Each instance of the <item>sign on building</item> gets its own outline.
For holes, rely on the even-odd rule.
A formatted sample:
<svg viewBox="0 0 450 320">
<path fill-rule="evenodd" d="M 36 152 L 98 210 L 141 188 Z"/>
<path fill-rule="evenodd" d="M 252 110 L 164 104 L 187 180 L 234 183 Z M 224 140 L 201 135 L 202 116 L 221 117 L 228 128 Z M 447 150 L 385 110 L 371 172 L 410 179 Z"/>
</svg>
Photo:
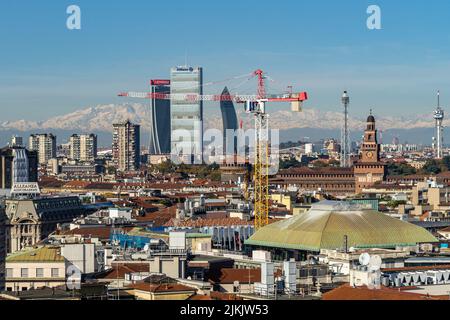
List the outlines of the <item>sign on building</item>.
<svg viewBox="0 0 450 320">
<path fill-rule="evenodd" d="M 18 182 L 13 184 L 13 186 L 11 190 L 11 195 L 14 196 L 25 196 L 29 197 L 36 196 L 40 195 L 40 190 L 39 186 L 37 182 Z"/>
</svg>

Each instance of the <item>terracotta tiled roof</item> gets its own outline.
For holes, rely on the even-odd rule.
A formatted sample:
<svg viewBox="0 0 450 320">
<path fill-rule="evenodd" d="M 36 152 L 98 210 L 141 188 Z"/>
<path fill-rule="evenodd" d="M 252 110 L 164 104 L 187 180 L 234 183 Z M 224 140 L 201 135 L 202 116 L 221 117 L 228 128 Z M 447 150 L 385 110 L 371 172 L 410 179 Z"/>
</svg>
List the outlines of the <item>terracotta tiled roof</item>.
<svg viewBox="0 0 450 320">
<path fill-rule="evenodd" d="M 332 175 L 339 174 L 343 174 L 347 175 L 349 174 L 353 174 L 353 168 L 339 168 L 329 167 L 319 168 L 299 167 L 295 167 L 293 168 L 287 169 L 279 171 L 279 175 L 282 174 L 334 174 Z"/>
<path fill-rule="evenodd" d="M 94 182 L 92 183 L 86 187 L 87 189 L 108 190 L 112 190 L 114 189 L 114 185 L 113 183 L 99 182 Z"/>
<path fill-rule="evenodd" d="M 165 208 L 158 211 L 146 214 L 144 217 L 137 217 L 136 219 L 141 222 L 153 222 L 154 226 L 162 226 L 164 225 L 172 219 L 176 217 L 176 212 L 177 208 L 176 206 L 172 206 L 172 207 Z"/>
<path fill-rule="evenodd" d="M 223 268 L 216 271 L 211 271 L 208 276 L 208 280 L 212 283 L 221 284 L 232 284 L 236 281 L 239 281 L 241 283 L 252 283 L 261 281 L 261 269 L 239 269 Z"/>
<path fill-rule="evenodd" d="M 130 202 L 135 205 L 142 208 L 147 209 L 159 208 L 158 207 L 158 206 L 150 202 L 152 200 L 146 200 L 139 198 L 137 199 L 130 199 Z M 162 198 L 155 198 L 159 200 Z"/>
<path fill-rule="evenodd" d="M 222 207 L 227 205 L 228 204 L 224 201 L 225 202 L 216 202 L 206 203 L 205 206 L 208 207 Z"/>
<path fill-rule="evenodd" d="M 445 232 L 450 232 L 450 227 L 447 227 L 445 228 L 438 231 Z"/>
<path fill-rule="evenodd" d="M 125 275 L 125 274 L 143 272 L 149 272 L 149 265 L 148 263 L 144 263 L 140 264 L 141 263 L 123 264 L 115 264 L 113 263 L 112 269 L 108 271 L 104 274 L 99 277 L 101 279 L 107 279 L 111 280 L 120 279 L 124 279 Z"/>
<path fill-rule="evenodd" d="M 430 296 L 408 292 L 400 291 L 384 287 L 380 289 L 370 289 L 366 287 L 362 287 L 352 288 L 349 284 L 345 284 L 335 289 L 323 294 L 322 299 L 325 300 L 395 300 L 448 300 L 448 296 Z"/>
<path fill-rule="evenodd" d="M 438 270 L 445 270 L 450 269 L 450 265 L 446 264 L 448 265 L 428 266 L 417 266 L 398 268 L 386 268 L 382 269 L 382 272 L 410 272 L 419 271 Z"/>
<path fill-rule="evenodd" d="M 113 203 L 113 204 L 119 207 L 130 207 L 134 206 L 134 203 L 130 201 L 124 200 L 119 200 L 114 202 Z"/>
<path fill-rule="evenodd" d="M 208 185 L 208 182 L 210 182 L 206 179 L 198 179 L 194 181 L 193 180 L 193 185 L 198 186 L 204 186 Z"/>
<path fill-rule="evenodd" d="M 92 182 L 82 181 L 72 180 L 74 181 L 70 181 L 65 184 L 64 185 L 65 188 L 77 188 L 84 189 L 88 187 L 91 183 Z"/>
<path fill-rule="evenodd" d="M 210 293 L 211 298 L 215 300 L 243 300 L 243 298 L 242 297 L 238 297 L 236 294 L 217 292 L 218 291 L 214 291 Z"/>
<path fill-rule="evenodd" d="M 78 235 L 86 237 L 98 238 L 102 240 L 106 240 L 110 239 L 111 231 L 112 228 L 109 226 L 102 226 L 100 227 L 94 227 L 82 228 L 64 231 L 60 234 L 65 235 Z M 129 227 L 123 228 L 124 232 L 128 232 L 133 228 Z"/>
<path fill-rule="evenodd" d="M 163 190 L 168 189 L 181 189 L 187 186 L 189 186 L 189 184 L 185 183 L 172 183 L 167 182 L 163 183 L 155 183 L 147 184 L 144 186 L 148 188 L 161 189 Z"/>
<path fill-rule="evenodd" d="M 163 284 L 151 284 L 143 282 L 138 282 L 127 287 L 129 288 L 141 291 L 151 292 L 155 293 L 172 292 L 196 292 L 196 289 L 180 284 L 175 283 Z"/>
<path fill-rule="evenodd" d="M 195 295 L 191 297 L 187 300 L 202 301 L 213 300 L 210 296 L 204 295 Z"/>
<path fill-rule="evenodd" d="M 379 183 L 381 184 L 376 184 L 372 186 L 368 187 L 368 189 L 384 189 L 399 190 L 397 189 L 407 190 L 412 189 L 412 186 L 397 184 L 399 183 L 392 184 L 394 183 Z"/>
<path fill-rule="evenodd" d="M 166 223 L 165 226 L 192 227 L 196 227 L 219 226 L 234 226 L 232 225 L 245 226 L 252 225 L 253 223 L 252 221 L 248 221 L 237 218 L 229 218 L 209 219 L 205 219 L 199 218 L 201 219 L 183 221 L 177 222 L 173 219 Z"/>
<path fill-rule="evenodd" d="M 39 184 L 40 188 L 61 188 L 65 183 L 65 182 L 54 179 L 50 180 L 43 180 L 39 181 Z"/>
</svg>

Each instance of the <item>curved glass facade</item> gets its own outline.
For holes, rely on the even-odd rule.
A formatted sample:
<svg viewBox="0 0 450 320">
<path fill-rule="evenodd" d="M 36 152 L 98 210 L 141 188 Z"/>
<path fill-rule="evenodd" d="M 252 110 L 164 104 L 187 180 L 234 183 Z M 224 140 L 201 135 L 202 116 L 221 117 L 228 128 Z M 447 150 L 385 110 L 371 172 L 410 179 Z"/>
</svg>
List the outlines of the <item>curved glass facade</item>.
<svg viewBox="0 0 450 320">
<path fill-rule="evenodd" d="M 171 135 L 167 133 L 170 132 L 171 120 L 171 105 L 169 100 L 156 99 L 152 99 L 150 107 L 150 125 L 149 154 L 153 155 L 170 154 L 171 148 Z M 151 86 L 152 93 L 170 93 L 170 86 L 163 85 Z"/>
<path fill-rule="evenodd" d="M 235 134 L 227 138 L 227 130 L 231 130 L 234 134 L 238 128 L 238 122 L 236 112 L 232 101 L 220 101 L 220 107 L 222 115 L 223 131 L 223 154 L 229 155 L 233 155 L 237 153 L 237 138 Z M 227 87 L 225 87 L 222 93 L 222 96 L 230 96 L 230 93 Z"/>
</svg>

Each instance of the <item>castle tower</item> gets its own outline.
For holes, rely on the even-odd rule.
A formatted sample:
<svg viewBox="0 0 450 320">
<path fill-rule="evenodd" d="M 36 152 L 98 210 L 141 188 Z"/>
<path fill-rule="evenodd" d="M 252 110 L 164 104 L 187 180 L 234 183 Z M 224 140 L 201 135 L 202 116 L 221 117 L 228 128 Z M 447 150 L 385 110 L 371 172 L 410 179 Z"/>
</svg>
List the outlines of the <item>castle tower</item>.
<svg viewBox="0 0 450 320">
<path fill-rule="evenodd" d="M 364 138 L 360 150 L 360 160 L 354 165 L 355 185 L 355 192 L 358 194 L 362 193 L 363 189 L 372 186 L 378 182 L 384 181 L 386 176 L 386 168 L 384 164 L 380 162 L 380 146 L 378 142 L 375 117 L 371 113 L 367 119 L 367 126 L 364 134 Z"/>
</svg>

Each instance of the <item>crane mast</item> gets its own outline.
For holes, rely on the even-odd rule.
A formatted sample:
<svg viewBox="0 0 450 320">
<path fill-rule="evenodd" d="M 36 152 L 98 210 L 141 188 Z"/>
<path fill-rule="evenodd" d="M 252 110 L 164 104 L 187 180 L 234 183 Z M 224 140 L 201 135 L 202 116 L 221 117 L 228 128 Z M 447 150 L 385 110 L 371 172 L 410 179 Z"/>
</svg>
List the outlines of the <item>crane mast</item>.
<svg viewBox="0 0 450 320">
<path fill-rule="evenodd" d="M 265 111 L 266 95 L 264 74 L 262 70 L 258 70 L 254 73 L 258 80 L 258 98 L 255 110 L 254 109 L 255 123 L 255 150 L 254 173 L 254 222 L 256 230 L 267 225 L 269 221 L 269 181 L 268 183 L 270 161 L 269 148 L 269 122 L 268 115 Z"/>
</svg>

